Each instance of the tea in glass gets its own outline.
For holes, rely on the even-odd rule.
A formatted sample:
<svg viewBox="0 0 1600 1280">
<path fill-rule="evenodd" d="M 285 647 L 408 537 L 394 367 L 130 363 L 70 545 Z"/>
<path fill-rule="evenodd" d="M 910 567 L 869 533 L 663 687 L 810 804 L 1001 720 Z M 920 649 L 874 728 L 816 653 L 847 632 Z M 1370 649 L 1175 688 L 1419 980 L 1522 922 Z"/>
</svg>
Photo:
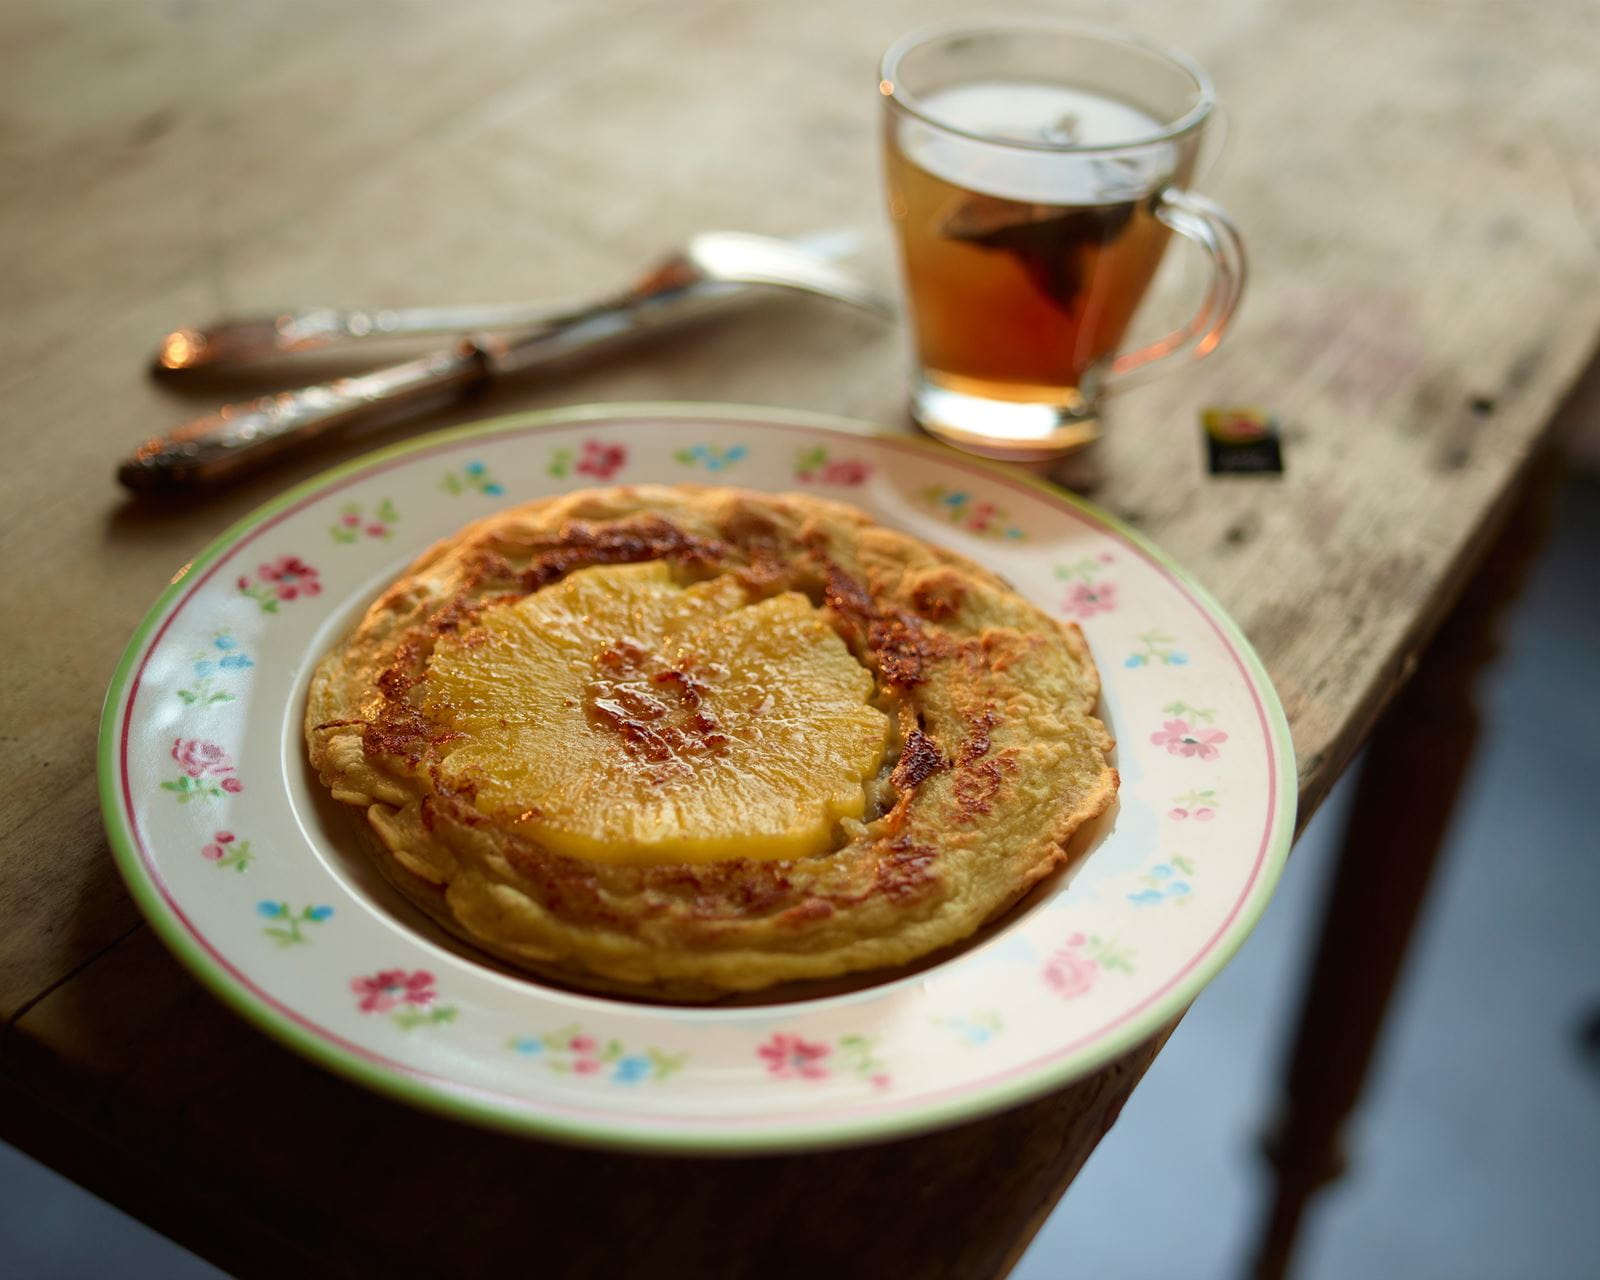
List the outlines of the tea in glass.
<svg viewBox="0 0 1600 1280">
<path fill-rule="evenodd" d="M 891 218 L 896 228 L 919 364 L 912 395 L 913 414 L 926 429 L 971 449 L 1012 457 L 1050 457 L 1094 438 L 1099 401 L 1118 376 L 1177 351 L 1214 348 L 1237 299 L 1244 266 L 1236 235 L 1219 209 L 1185 191 L 1212 96 L 1202 75 L 1182 61 L 1127 39 L 1068 24 L 1018 24 L 1009 27 L 947 30 L 902 41 L 885 59 L 881 90 L 886 100 L 885 166 Z M 1187 329 L 1124 357 L 1116 354 L 1175 229 L 1210 250 L 1217 268 L 1207 305 Z"/>
</svg>

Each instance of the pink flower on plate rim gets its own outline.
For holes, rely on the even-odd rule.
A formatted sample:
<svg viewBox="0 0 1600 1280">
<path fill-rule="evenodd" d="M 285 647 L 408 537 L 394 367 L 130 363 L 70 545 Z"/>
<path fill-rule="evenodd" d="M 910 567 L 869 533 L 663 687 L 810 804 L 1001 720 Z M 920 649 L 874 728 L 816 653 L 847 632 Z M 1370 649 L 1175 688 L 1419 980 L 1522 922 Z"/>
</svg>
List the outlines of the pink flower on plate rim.
<svg viewBox="0 0 1600 1280">
<path fill-rule="evenodd" d="M 1086 618 L 1115 609 L 1117 602 L 1115 584 L 1107 582 L 1098 584 L 1076 583 L 1062 605 L 1062 610 L 1079 618 Z"/>
<path fill-rule="evenodd" d="M 1085 940 L 1083 933 L 1075 933 L 1067 939 L 1067 943 L 1052 954 L 1043 971 L 1044 981 L 1059 998 L 1068 999 L 1086 994 L 1093 988 L 1099 971 L 1096 962 L 1081 949 Z"/>
<path fill-rule="evenodd" d="M 350 981 L 350 990 L 359 997 L 359 1010 L 364 1013 L 385 1013 L 403 1005 L 427 1006 L 435 999 L 434 977 L 430 972 L 423 970 L 408 972 L 402 969 L 387 969 L 367 977 L 358 977 Z"/>
<path fill-rule="evenodd" d="M 771 1075 L 783 1078 L 821 1079 L 829 1075 L 828 1069 L 822 1060 L 831 1053 L 830 1045 L 807 1041 L 797 1034 L 775 1033 L 770 1039 L 758 1048 L 758 1055 L 764 1060 Z"/>
<path fill-rule="evenodd" d="M 285 601 L 291 601 L 301 596 L 314 596 L 320 593 L 321 587 L 318 571 L 296 556 L 285 555 L 272 562 L 259 565 L 258 576 L 263 582 L 271 585 L 277 597 Z"/>
<path fill-rule="evenodd" d="M 584 441 L 581 457 L 575 467 L 575 473 L 589 475 L 599 479 L 610 479 L 627 461 L 627 450 L 623 445 L 605 444 L 598 441 Z"/>
<path fill-rule="evenodd" d="M 1227 741 L 1228 735 L 1224 731 L 1190 725 L 1187 720 L 1179 718 L 1165 721 L 1162 729 L 1152 734 L 1150 740 L 1153 745 L 1165 747 L 1170 754 L 1185 757 L 1197 757 L 1203 760 L 1215 759 L 1219 754 L 1219 745 Z"/>
<path fill-rule="evenodd" d="M 854 486 L 862 484 L 869 478 L 871 471 L 870 464 L 856 459 L 842 459 L 825 463 L 821 469 L 820 478 L 823 483 L 844 486 Z"/>
<path fill-rule="evenodd" d="M 208 776 L 222 777 L 234 773 L 234 766 L 226 751 L 216 743 L 194 739 L 176 738 L 171 751 L 172 758 L 177 761 L 184 774 L 193 779 L 198 779 Z M 237 779 L 224 777 L 223 788 L 231 792 L 243 790 Z"/>
</svg>

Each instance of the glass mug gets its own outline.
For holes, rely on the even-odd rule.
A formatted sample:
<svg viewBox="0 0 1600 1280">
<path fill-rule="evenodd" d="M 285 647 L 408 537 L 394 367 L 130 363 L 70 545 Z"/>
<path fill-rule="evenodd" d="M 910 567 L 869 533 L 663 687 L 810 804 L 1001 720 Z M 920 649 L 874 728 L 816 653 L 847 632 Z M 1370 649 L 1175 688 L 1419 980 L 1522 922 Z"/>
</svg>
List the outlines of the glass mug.
<svg viewBox="0 0 1600 1280">
<path fill-rule="evenodd" d="M 1206 74 L 1186 58 L 1130 36 L 1073 22 L 1021 22 L 937 28 L 903 37 L 883 58 L 879 88 L 885 103 L 885 168 L 890 216 L 898 237 L 906 296 L 919 359 L 910 399 L 913 417 L 927 431 L 967 450 L 1020 460 L 1051 458 L 1085 445 L 1098 436 L 1098 407 L 1106 395 L 1168 362 L 1202 357 L 1218 345 L 1239 300 L 1246 272 L 1239 233 L 1218 206 L 1186 189 L 1216 97 Z M 1200 309 L 1185 327 L 1134 351 L 1116 352 L 1174 231 L 1198 244 L 1211 257 L 1212 279 Z"/>
</svg>

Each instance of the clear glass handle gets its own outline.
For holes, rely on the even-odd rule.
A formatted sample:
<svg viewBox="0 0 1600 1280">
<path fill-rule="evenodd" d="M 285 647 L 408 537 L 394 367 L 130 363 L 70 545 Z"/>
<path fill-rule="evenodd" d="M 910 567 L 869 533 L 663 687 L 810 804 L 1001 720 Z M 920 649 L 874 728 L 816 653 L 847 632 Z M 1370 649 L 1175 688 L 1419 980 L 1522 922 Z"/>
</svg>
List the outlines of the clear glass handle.
<svg viewBox="0 0 1600 1280">
<path fill-rule="evenodd" d="M 1208 355 L 1220 343 L 1241 299 L 1247 271 L 1243 243 L 1236 227 L 1221 207 L 1205 197 L 1171 187 L 1160 196 L 1154 216 L 1180 235 L 1194 242 L 1207 254 L 1212 266 L 1211 281 L 1199 309 L 1186 325 L 1147 345 L 1114 358 L 1102 388 L 1106 392 L 1117 391 L 1142 382 L 1171 366 L 1165 363 L 1179 356 L 1188 363 Z"/>
</svg>

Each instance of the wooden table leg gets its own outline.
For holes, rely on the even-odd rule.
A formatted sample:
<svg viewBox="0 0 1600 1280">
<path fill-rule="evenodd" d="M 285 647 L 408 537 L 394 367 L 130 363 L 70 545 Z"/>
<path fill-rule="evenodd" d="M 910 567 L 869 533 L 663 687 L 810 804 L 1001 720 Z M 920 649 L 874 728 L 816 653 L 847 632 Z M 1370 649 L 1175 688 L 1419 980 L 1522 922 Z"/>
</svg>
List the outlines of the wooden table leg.
<svg viewBox="0 0 1600 1280">
<path fill-rule="evenodd" d="M 1478 737 L 1480 718 L 1473 699 L 1475 679 L 1497 653 L 1496 629 L 1544 538 L 1557 489 L 1558 466 L 1541 460 L 1530 475 L 1521 500 L 1452 612 L 1423 653 L 1414 675 L 1389 706 L 1369 743 L 1346 824 L 1290 1058 L 1283 1101 L 1265 1146 L 1274 1174 L 1273 1202 L 1257 1247 L 1255 1280 L 1274 1280 L 1287 1274 L 1299 1222 L 1314 1192 L 1344 1171 L 1342 1128 L 1358 1100 L 1393 991 Z"/>
</svg>

